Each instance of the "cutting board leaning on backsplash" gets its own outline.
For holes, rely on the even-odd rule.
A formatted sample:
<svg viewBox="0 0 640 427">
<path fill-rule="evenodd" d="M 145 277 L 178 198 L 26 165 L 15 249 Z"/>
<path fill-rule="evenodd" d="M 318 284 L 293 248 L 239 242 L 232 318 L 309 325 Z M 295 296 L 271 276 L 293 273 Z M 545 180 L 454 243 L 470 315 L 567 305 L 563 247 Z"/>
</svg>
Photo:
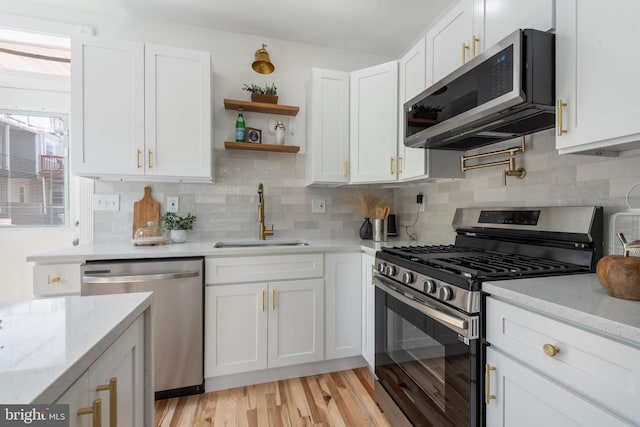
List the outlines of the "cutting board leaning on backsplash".
<svg viewBox="0 0 640 427">
<path fill-rule="evenodd" d="M 135 231 L 139 228 L 147 225 L 148 221 L 153 221 L 155 225 L 159 225 L 160 209 L 159 203 L 153 200 L 151 196 L 151 186 L 145 186 L 143 198 L 134 203 L 133 212 L 133 219 L 132 238 L 135 238 Z"/>
</svg>

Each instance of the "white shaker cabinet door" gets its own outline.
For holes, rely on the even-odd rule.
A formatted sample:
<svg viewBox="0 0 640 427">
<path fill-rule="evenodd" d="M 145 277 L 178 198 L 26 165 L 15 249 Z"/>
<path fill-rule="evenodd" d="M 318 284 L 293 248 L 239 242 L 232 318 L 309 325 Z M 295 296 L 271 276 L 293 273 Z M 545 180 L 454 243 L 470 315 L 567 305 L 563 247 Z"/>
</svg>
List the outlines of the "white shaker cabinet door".
<svg viewBox="0 0 640 427">
<path fill-rule="evenodd" d="M 578 395 L 562 387 L 524 365 L 488 346 L 487 351 L 487 365 L 494 369 L 486 376 L 489 380 L 486 391 L 489 395 L 482 398 L 491 398 L 486 406 L 486 427 L 561 427 L 572 426 L 597 427 L 618 427 L 631 425 Z"/>
<path fill-rule="evenodd" d="M 416 45 L 399 60 L 399 88 L 398 157 L 397 166 L 399 180 L 407 180 L 424 176 L 425 172 L 425 149 L 413 148 L 405 147 L 404 142 L 405 133 L 404 120 L 404 103 L 420 93 L 427 87 L 426 80 L 426 38 L 422 38 Z"/>
<path fill-rule="evenodd" d="M 323 297 L 323 279 L 318 279 L 301 280 L 269 283 L 268 358 L 268 364 L 270 368 L 309 362 L 322 361 L 324 356 Z"/>
<path fill-rule="evenodd" d="M 518 29 L 535 29 L 543 31 L 550 31 L 555 28 L 554 11 L 554 0 L 474 0 L 474 31 L 476 47 L 476 54 L 492 46 Z"/>
<path fill-rule="evenodd" d="M 326 254 L 325 299 L 325 338 L 326 348 L 325 355 L 327 360 L 360 355 L 361 351 L 362 330 L 361 323 L 362 319 L 361 312 L 362 305 L 361 274 L 362 253 L 340 254 Z"/>
<path fill-rule="evenodd" d="M 144 175 L 144 170 L 144 65 L 144 45 L 139 43 L 92 37 L 72 38 L 71 89 L 70 156 L 72 173 L 83 175 Z"/>
<path fill-rule="evenodd" d="M 374 365 L 375 349 L 375 287 L 373 279 L 375 264 L 375 257 L 364 253 L 362 256 L 362 348 L 362 354 L 369 366 L 373 369 Z"/>
<path fill-rule="evenodd" d="M 162 176 L 175 176 L 210 179 L 212 175 L 211 64 L 210 54 L 206 52 L 152 45 L 145 45 L 145 122 L 146 126 L 145 141 L 145 158 L 147 175 Z"/>
<path fill-rule="evenodd" d="M 349 153 L 349 73 L 337 71 L 313 68 L 310 80 L 307 85 L 307 138 L 308 142 L 306 160 L 306 185 L 319 184 L 346 184 L 349 179 L 348 169 Z"/>
<path fill-rule="evenodd" d="M 205 377 L 209 377 L 263 369 L 267 369 L 267 306 L 268 302 L 267 283 L 257 284 L 243 284 L 208 286 L 205 290 Z"/>
<path fill-rule="evenodd" d="M 374 183 L 395 181 L 397 172 L 396 165 L 397 144 L 398 72 L 397 60 L 352 72 L 351 77 L 350 166 L 350 182 L 355 183 Z"/>
<path fill-rule="evenodd" d="M 602 2 L 567 0 L 556 0 L 556 93 L 558 103 L 563 103 L 558 113 L 556 147 L 560 153 L 574 153 L 595 154 L 605 151 L 617 151 L 640 148 L 640 79 L 640 58 L 634 50 L 633 40 L 637 39 L 638 16 L 640 16 L 640 2 L 633 0 L 617 0 L 613 2 Z"/>
<path fill-rule="evenodd" d="M 473 0 L 462 0 L 451 9 L 427 34 L 427 86 L 438 81 L 471 59 L 470 43 L 473 35 L 474 7 Z"/>
</svg>

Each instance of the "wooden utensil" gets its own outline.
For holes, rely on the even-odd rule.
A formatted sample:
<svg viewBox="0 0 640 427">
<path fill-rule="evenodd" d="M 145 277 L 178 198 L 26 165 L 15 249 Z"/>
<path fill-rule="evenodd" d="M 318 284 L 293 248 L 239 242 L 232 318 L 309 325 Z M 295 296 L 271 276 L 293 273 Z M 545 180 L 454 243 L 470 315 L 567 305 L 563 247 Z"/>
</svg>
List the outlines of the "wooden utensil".
<svg viewBox="0 0 640 427">
<path fill-rule="evenodd" d="M 135 231 L 139 228 L 147 225 L 148 221 L 152 221 L 157 225 L 159 225 L 160 210 L 159 203 L 153 200 L 151 196 L 151 186 L 144 186 L 144 195 L 142 199 L 134 203 L 133 216 L 133 221 L 132 238 L 135 238 Z"/>
</svg>

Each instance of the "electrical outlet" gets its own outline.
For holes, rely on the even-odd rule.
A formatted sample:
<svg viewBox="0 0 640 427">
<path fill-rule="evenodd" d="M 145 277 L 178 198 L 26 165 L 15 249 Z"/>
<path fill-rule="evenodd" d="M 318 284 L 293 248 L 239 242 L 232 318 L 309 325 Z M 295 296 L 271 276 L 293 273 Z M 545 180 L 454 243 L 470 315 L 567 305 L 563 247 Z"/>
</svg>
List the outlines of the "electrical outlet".
<svg viewBox="0 0 640 427">
<path fill-rule="evenodd" d="M 119 194 L 94 194 L 93 199 L 93 211 L 119 211 Z"/>
<path fill-rule="evenodd" d="M 419 212 L 425 212 L 425 203 L 424 196 L 422 192 L 420 192 L 416 197 L 416 201 L 419 206 Z"/>
<path fill-rule="evenodd" d="M 326 211 L 326 207 L 325 200 L 323 199 L 313 199 L 312 202 L 312 213 L 325 213 Z"/>
<path fill-rule="evenodd" d="M 166 211 L 175 213 L 179 212 L 179 196 L 168 196 L 167 199 L 167 204 Z"/>
</svg>

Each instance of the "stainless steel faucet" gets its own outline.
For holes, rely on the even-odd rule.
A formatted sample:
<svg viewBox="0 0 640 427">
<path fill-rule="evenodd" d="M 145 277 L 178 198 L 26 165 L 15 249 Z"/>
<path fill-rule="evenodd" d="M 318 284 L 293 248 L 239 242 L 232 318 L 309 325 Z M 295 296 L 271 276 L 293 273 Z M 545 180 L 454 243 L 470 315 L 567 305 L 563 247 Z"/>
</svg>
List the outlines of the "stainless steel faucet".
<svg viewBox="0 0 640 427">
<path fill-rule="evenodd" d="M 274 236 L 274 230 L 272 224 L 271 230 L 266 230 L 264 222 L 264 195 L 263 184 L 259 182 L 258 191 L 259 199 L 258 212 L 258 216 L 257 220 L 259 223 L 259 240 L 265 240 L 266 236 Z"/>
</svg>

